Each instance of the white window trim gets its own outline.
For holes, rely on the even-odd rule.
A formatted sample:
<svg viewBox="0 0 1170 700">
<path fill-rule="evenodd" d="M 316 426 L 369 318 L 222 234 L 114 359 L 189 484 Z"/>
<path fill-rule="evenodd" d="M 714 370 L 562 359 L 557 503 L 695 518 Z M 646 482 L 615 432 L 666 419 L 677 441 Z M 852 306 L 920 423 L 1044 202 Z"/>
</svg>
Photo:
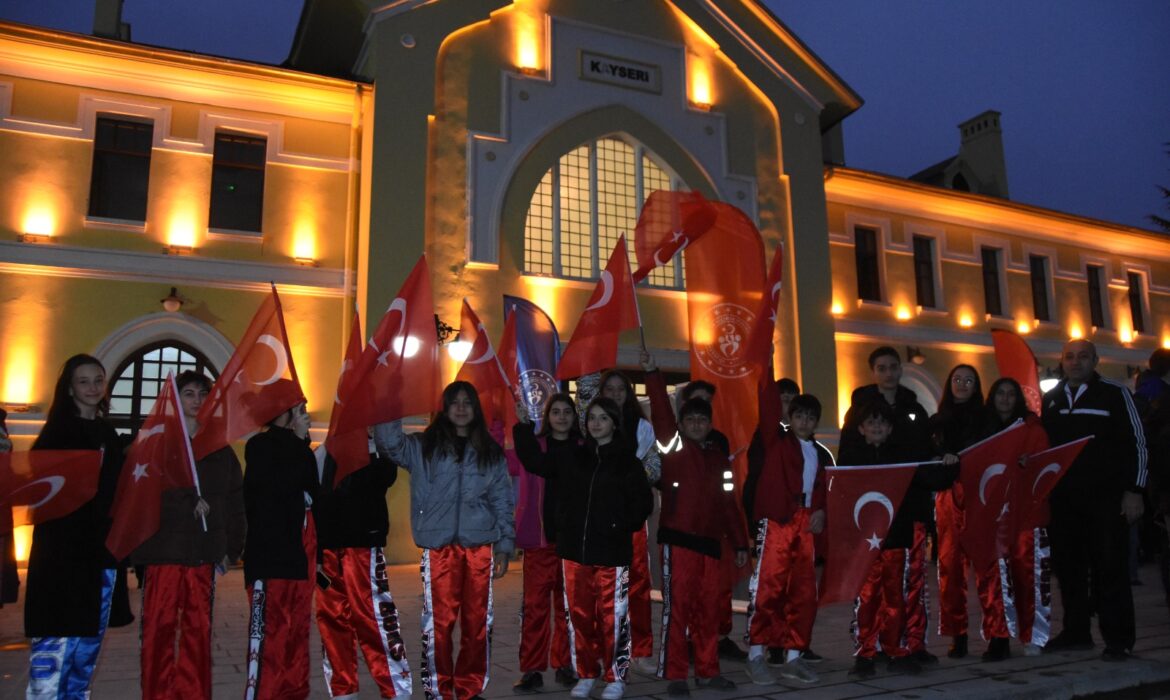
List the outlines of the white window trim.
<svg viewBox="0 0 1170 700">
<path fill-rule="evenodd" d="M 862 300 L 859 293 L 856 265 L 856 258 L 852 261 L 854 276 L 854 290 L 859 306 L 875 304 L 889 305 L 889 292 L 887 280 L 887 266 L 886 255 L 887 251 L 900 248 L 899 252 L 905 252 L 906 245 L 895 246 L 892 241 L 892 227 L 890 219 L 870 216 L 851 212 L 845 214 L 845 227 L 850 247 L 856 248 L 856 228 L 867 228 L 876 230 L 875 242 L 877 246 L 877 252 L 879 287 L 879 300 Z"/>
</svg>

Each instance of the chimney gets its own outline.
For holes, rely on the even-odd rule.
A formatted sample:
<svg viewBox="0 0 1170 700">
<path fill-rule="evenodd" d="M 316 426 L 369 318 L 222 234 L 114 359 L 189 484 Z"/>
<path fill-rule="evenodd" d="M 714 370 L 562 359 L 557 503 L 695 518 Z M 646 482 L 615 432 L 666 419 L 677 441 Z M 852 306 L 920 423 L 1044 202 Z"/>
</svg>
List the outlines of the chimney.
<svg viewBox="0 0 1170 700">
<path fill-rule="evenodd" d="M 119 40 L 128 42 L 131 40 L 129 24 L 122 21 L 122 14 L 123 0 L 95 0 L 93 35 L 99 37 Z"/>
<path fill-rule="evenodd" d="M 958 161 L 965 165 L 977 182 L 966 183 L 973 192 L 1008 199 L 1009 195 L 1000 118 L 1002 113 L 992 110 L 988 110 L 960 124 L 961 143 Z M 947 182 L 944 186 L 955 187 L 955 182 Z"/>
</svg>

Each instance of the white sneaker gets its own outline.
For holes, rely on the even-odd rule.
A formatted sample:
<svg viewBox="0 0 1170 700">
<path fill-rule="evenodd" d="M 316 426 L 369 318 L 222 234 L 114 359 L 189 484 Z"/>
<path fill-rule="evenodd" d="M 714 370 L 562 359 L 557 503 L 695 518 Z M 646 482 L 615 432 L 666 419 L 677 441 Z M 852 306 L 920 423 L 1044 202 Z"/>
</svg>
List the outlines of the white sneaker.
<svg viewBox="0 0 1170 700">
<path fill-rule="evenodd" d="M 766 656 L 761 656 L 756 658 L 749 658 L 745 665 L 748 678 L 754 684 L 763 686 L 774 685 L 776 680 L 769 669 L 766 660 Z"/>
<path fill-rule="evenodd" d="M 634 657 L 629 667 L 640 674 L 651 677 L 657 677 L 658 669 L 658 663 L 654 656 L 649 656 L 645 657 Z"/>
<path fill-rule="evenodd" d="M 608 684 L 602 692 L 602 696 L 603 700 L 620 700 L 623 698 L 625 689 L 625 683 L 620 680 L 616 680 L 613 682 Z"/>
<path fill-rule="evenodd" d="M 596 679 L 594 678 L 580 678 L 570 692 L 570 697 L 580 699 L 588 698 L 590 694 Z"/>
<path fill-rule="evenodd" d="M 1030 657 L 1036 656 L 1040 656 L 1043 652 L 1043 648 L 1037 645 L 1032 643 L 1024 644 L 1024 655 Z"/>
</svg>

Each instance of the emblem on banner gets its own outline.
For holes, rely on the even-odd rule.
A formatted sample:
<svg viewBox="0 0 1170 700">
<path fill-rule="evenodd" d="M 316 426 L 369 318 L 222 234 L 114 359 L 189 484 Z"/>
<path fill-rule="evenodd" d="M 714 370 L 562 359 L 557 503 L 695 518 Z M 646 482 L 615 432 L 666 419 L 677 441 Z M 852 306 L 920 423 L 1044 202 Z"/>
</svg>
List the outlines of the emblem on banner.
<svg viewBox="0 0 1170 700">
<path fill-rule="evenodd" d="M 701 364 L 708 370 L 718 376 L 733 379 L 745 376 L 749 371 L 746 361 L 747 343 L 756 315 L 741 305 L 729 303 L 722 303 L 712 306 L 706 313 L 706 324 L 713 329 L 711 342 L 702 345 L 695 343 L 695 354 Z"/>
<path fill-rule="evenodd" d="M 522 401 L 527 408 L 532 420 L 538 421 L 542 420 L 544 407 L 550 397 L 557 392 L 557 381 L 553 376 L 544 370 L 536 369 L 530 369 L 523 372 L 518 376 L 521 386 Z"/>
</svg>

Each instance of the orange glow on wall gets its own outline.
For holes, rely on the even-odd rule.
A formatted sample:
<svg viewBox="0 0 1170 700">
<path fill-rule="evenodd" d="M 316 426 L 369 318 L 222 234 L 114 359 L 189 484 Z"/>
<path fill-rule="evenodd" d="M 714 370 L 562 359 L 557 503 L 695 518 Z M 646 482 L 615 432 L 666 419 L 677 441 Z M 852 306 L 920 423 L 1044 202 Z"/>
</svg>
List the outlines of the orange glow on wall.
<svg viewBox="0 0 1170 700">
<path fill-rule="evenodd" d="M 188 248 L 194 248 L 196 244 L 196 223 L 192 216 L 177 213 L 171 220 L 166 233 L 166 243 L 170 246 Z"/>
<path fill-rule="evenodd" d="M 1033 327 L 1031 323 L 1022 320 L 1017 323 L 1016 328 L 1017 332 L 1021 335 L 1024 335 L 1030 333 Z"/>
<path fill-rule="evenodd" d="M 293 246 L 292 257 L 297 260 L 312 261 L 316 260 L 317 255 L 316 236 L 313 226 L 307 222 L 301 222 L 296 225 L 293 237 Z"/>
<path fill-rule="evenodd" d="M 523 71 L 540 71 L 543 67 L 542 53 L 541 49 L 543 37 L 543 22 L 541 17 L 520 11 L 514 14 L 513 24 L 514 60 L 517 67 Z"/>
<path fill-rule="evenodd" d="M 37 204 L 29 207 L 24 214 L 21 225 L 21 233 L 39 236 L 51 236 L 55 234 L 57 224 L 55 211 L 47 205 Z"/>
<path fill-rule="evenodd" d="M 1165 334 L 1162 338 L 1161 344 L 1162 348 L 1166 349 L 1170 349 L 1170 334 Z"/>
<path fill-rule="evenodd" d="M 974 321 L 972 315 L 965 312 L 960 315 L 958 323 L 963 328 L 970 328 L 974 326 Z"/>
<path fill-rule="evenodd" d="M 842 305 L 839 301 L 834 301 L 832 305 L 830 310 L 832 315 L 837 316 L 841 315 L 845 312 Z"/>
<path fill-rule="evenodd" d="M 711 69 L 708 61 L 694 54 L 688 54 L 687 66 L 688 76 L 688 97 L 690 102 L 699 107 L 708 108 L 713 104 L 713 93 Z"/>
<path fill-rule="evenodd" d="M 1072 322 L 1069 326 L 1069 339 L 1082 339 L 1084 336 L 1084 332 L 1082 327 L 1079 322 Z"/>
<path fill-rule="evenodd" d="M 1121 342 L 1127 344 L 1133 342 L 1135 337 L 1133 332 L 1129 327 L 1118 328 L 1118 337 Z"/>
<path fill-rule="evenodd" d="M 14 528 L 13 532 L 13 536 L 15 552 L 15 558 L 18 564 L 23 565 L 27 565 L 33 527 L 32 525 L 19 525 Z M 15 512 L 17 507 L 13 507 Z"/>
<path fill-rule="evenodd" d="M 4 382 L 1 396 L 4 403 L 15 404 L 32 404 L 35 400 L 33 380 L 37 373 L 36 360 L 38 355 L 34 350 L 37 346 L 36 341 L 30 338 L 25 343 L 15 342 L 6 347 L 4 370 Z"/>
<path fill-rule="evenodd" d="M 899 321 L 909 321 L 913 316 L 911 309 L 908 306 L 902 305 L 897 308 L 895 315 Z"/>
</svg>

